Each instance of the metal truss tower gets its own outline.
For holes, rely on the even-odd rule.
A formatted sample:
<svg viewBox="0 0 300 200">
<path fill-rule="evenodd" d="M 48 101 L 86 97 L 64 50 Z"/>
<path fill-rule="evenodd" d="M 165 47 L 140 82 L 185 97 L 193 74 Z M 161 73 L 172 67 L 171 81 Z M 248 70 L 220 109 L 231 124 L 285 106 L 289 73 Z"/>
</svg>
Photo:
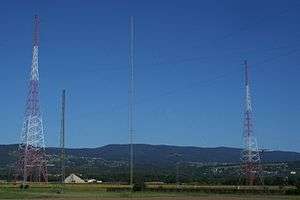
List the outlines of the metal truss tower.
<svg viewBox="0 0 300 200">
<path fill-rule="evenodd" d="M 40 112 L 39 97 L 39 62 L 38 58 L 39 46 L 39 17 L 35 14 L 34 21 L 33 48 L 33 52 L 29 85 L 29 91 L 26 106 L 24 120 L 21 137 L 21 142 L 19 146 L 19 150 L 20 156 L 18 164 L 18 168 L 19 174 L 23 179 L 23 184 L 25 184 L 29 181 L 30 182 L 47 182 L 48 178 L 47 171 L 44 137 L 44 130 L 43 125 L 42 116 Z"/>
<path fill-rule="evenodd" d="M 60 157 L 61 165 L 61 184 L 63 184 L 65 180 L 65 102 L 66 96 L 65 98 L 66 91 L 64 90 L 62 91 L 61 104 L 61 122 L 60 139 L 60 143 L 61 153 Z"/>
<path fill-rule="evenodd" d="M 253 132 L 252 106 L 250 90 L 249 71 L 249 65 L 248 67 L 247 61 L 244 62 L 245 68 L 245 77 L 246 99 L 245 112 L 243 137 L 244 143 L 244 149 L 243 149 L 241 157 L 242 161 L 242 171 L 246 181 L 247 186 L 248 185 L 263 184 L 262 173 L 261 163 L 259 151 L 257 144 L 256 138 L 254 137 Z"/>
</svg>

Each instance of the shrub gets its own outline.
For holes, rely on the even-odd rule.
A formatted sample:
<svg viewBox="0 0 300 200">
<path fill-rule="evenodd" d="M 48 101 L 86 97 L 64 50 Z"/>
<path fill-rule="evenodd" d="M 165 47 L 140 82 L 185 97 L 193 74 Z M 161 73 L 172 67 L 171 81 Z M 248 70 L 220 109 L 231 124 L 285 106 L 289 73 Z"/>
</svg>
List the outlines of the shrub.
<svg viewBox="0 0 300 200">
<path fill-rule="evenodd" d="M 29 185 L 27 184 L 21 184 L 20 187 L 20 189 L 29 189 Z"/>
<path fill-rule="evenodd" d="M 143 191 L 145 188 L 146 187 L 144 182 L 143 181 L 139 181 L 133 184 L 132 192 L 133 191 L 134 192 Z"/>
</svg>

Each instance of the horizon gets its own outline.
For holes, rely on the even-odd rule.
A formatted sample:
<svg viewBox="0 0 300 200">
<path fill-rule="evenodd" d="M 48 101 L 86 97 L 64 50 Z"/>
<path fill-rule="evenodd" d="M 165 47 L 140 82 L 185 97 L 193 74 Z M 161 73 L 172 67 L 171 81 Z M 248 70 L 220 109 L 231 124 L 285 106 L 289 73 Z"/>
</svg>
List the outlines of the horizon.
<svg viewBox="0 0 300 200">
<path fill-rule="evenodd" d="M 127 110 L 128 94 L 129 16 L 135 16 L 136 26 L 135 82 L 136 88 L 134 128 L 134 143 L 157 144 L 168 144 L 176 146 L 191 146 L 212 148 L 218 146 L 242 148 L 243 125 L 245 96 L 243 61 L 247 59 L 250 66 L 250 80 L 254 113 L 254 133 L 257 138 L 259 149 L 268 149 L 300 152 L 300 139 L 298 123 L 300 119 L 300 109 L 299 78 L 300 28 L 298 24 L 300 4 L 296 1 L 283 2 L 277 1 L 270 3 L 256 0 L 251 2 L 200 2 L 196 1 L 184 2 L 178 0 L 161 2 L 140 2 L 135 0 L 123 2 L 101 2 L 93 1 L 92 6 L 81 1 L 47 2 L 36 2 L 32 0 L 21 2 L 15 0 L 2 3 L 0 23 L 3 29 L 0 45 L 0 64 L 3 68 L 0 80 L 0 88 L 3 94 L 0 118 L 2 138 L 1 143 L 19 143 L 20 139 L 28 87 L 32 48 L 33 15 L 38 14 L 41 20 L 39 65 L 40 79 L 40 103 L 44 122 L 46 146 L 59 146 L 60 114 L 60 94 L 62 89 L 66 88 L 66 146 L 71 148 L 78 147 L 99 147 L 107 144 L 128 143 Z"/>
<path fill-rule="evenodd" d="M 203 146 L 197 146 L 181 145 L 163 144 L 156 144 L 138 143 L 133 143 L 133 145 L 139 145 L 158 146 L 164 146 L 175 147 L 179 147 L 186 148 L 184 147 L 201 148 L 210 149 L 225 148 L 234 149 L 238 149 L 242 150 L 243 149 L 242 147 L 224 146 L 218 146 L 212 147 L 214 146 L 209 147 Z M 119 144 L 115 143 L 117 144 L 111 143 L 113 144 L 107 144 L 99 146 L 89 147 L 80 146 L 78 147 L 65 147 L 65 149 L 92 149 L 101 148 L 106 146 L 115 145 L 130 145 L 130 143 Z M 286 152 L 299 153 L 300 155 L 300 152 L 296 151 L 287 150 L 281 149 L 259 149 L 259 151 L 272 152 L 277 152 L 277 151 L 282 152 Z M 12 143 L 10 144 L 0 144 L 0 146 L 5 146 L 16 145 L 20 145 L 17 143 Z M 46 148 L 61 148 L 58 146 L 46 146 Z"/>
</svg>

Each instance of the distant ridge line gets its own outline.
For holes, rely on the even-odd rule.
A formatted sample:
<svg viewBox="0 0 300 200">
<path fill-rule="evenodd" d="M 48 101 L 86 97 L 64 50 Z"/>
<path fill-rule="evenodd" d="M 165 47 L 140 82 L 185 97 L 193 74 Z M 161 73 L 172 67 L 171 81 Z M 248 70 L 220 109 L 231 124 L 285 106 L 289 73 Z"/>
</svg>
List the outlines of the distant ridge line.
<svg viewBox="0 0 300 200">
<path fill-rule="evenodd" d="M 186 146 L 164 145 L 134 144 L 136 151 L 136 160 L 138 164 L 159 166 L 162 165 L 172 165 L 180 160 L 180 162 L 213 163 L 240 163 L 240 156 L 241 148 L 227 147 L 222 146 L 220 147 L 204 147 Z M 127 162 L 129 154 L 128 149 L 128 144 L 111 144 L 100 147 L 80 148 L 66 148 L 66 155 L 70 156 L 99 158 L 111 161 L 118 161 Z M 279 151 L 266 151 L 262 152 L 263 162 L 287 162 L 300 161 L 300 153 L 291 151 Z M 2 163 L 11 160 L 12 152 L 17 149 L 18 144 L 7 144 L 3 145 L 0 145 L 0 155 Z M 56 147 L 47 147 L 46 151 L 48 155 L 59 155 L 60 148 Z M 181 155 L 178 157 L 173 155 Z"/>
</svg>

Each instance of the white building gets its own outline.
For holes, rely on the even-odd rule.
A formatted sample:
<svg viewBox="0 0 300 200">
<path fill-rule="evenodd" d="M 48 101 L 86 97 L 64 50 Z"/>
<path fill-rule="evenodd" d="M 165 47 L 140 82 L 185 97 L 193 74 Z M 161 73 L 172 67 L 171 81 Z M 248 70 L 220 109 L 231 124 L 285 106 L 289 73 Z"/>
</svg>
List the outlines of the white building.
<svg viewBox="0 0 300 200">
<path fill-rule="evenodd" d="M 74 174 L 70 174 L 65 180 L 64 182 L 67 183 L 85 183 L 85 181 L 79 177 Z"/>
</svg>

